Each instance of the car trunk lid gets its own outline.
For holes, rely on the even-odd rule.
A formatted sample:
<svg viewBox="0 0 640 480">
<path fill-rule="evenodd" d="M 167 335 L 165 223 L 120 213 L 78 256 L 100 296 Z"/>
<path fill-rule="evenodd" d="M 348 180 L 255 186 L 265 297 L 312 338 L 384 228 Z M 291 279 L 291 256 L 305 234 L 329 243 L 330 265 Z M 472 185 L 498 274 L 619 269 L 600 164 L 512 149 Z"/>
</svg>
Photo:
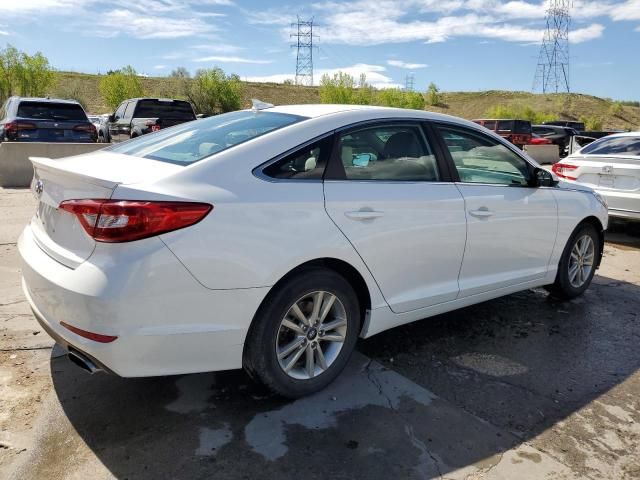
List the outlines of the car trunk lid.
<svg viewBox="0 0 640 480">
<path fill-rule="evenodd" d="M 36 242 L 49 256 L 68 267 L 75 268 L 92 254 L 95 247 L 95 240 L 86 233 L 76 216 L 59 208 L 60 203 L 66 200 L 93 199 L 109 199 L 118 185 L 153 181 L 181 169 L 182 167 L 152 160 L 105 152 L 97 152 L 59 160 L 37 157 L 30 157 L 34 170 L 34 176 L 31 186 L 32 191 L 38 200 L 37 210 L 30 224 Z"/>
<path fill-rule="evenodd" d="M 601 155 L 603 156 L 572 157 L 572 160 L 579 160 L 580 167 L 577 173 L 576 181 L 591 186 L 600 190 L 617 190 L 631 192 L 640 191 L 640 158 L 632 156 L 626 157 Z"/>
</svg>

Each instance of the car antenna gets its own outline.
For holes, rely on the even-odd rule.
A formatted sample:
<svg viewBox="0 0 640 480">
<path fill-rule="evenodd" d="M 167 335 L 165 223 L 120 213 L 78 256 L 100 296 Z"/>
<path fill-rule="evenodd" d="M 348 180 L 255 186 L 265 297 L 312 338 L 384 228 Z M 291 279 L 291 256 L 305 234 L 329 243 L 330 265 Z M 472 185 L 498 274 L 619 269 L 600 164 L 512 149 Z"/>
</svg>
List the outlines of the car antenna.
<svg viewBox="0 0 640 480">
<path fill-rule="evenodd" d="M 252 105 L 252 110 L 255 112 L 266 109 L 274 107 L 274 105 L 273 104 L 264 102 L 258 99 L 251 99 Z"/>
</svg>

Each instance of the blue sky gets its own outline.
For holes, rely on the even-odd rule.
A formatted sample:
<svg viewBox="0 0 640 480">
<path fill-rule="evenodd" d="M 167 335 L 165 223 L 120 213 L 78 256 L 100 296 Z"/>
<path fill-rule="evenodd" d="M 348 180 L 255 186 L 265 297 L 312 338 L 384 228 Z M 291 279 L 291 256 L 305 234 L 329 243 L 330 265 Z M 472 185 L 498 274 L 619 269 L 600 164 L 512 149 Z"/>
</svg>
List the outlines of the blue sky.
<svg viewBox="0 0 640 480">
<path fill-rule="evenodd" d="M 342 70 L 357 76 L 364 72 L 369 82 L 380 88 L 404 85 L 407 74 L 414 74 L 416 89 L 424 90 L 431 80 L 446 91 L 500 89 L 531 90 L 541 38 L 544 32 L 546 3 L 534 0 L 497 1 L 489 0 L 372 0 L 297 2 L 225 0 L 37 0 L 0 0 L 0 46 L 9 43 L 28 52 L 42 51 L 57 69 L 96 73 L 130 64 L 140 72 L 153 76 L 167 75 L 174 67 L 183 66 L 193 73 L 199 68 L 218 66 L 247 80 L 278 81 L 293 77 L 295 70 L 295 52 L 290 46 L 291 24 L 298 14 L 304 18 L 314 17 L 318 37 L 314 60 L 316 84 L 322 74 Z M 640 100 L 640 0 L 607 1 L 575 1 L 572 11 L 571 54 L 571 85 L 573 91 L 620 99 Z"/>
</svg>

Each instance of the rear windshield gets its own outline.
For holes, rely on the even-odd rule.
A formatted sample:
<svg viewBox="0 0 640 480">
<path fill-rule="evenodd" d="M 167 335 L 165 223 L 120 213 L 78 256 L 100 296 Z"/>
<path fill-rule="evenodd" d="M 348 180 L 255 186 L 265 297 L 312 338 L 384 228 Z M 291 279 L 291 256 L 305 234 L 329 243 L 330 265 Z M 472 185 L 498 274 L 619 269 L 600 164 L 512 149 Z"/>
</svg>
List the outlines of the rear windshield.
<svg viewBox="0 0 640 480">
<path fill-rule="evenodd" d="M 154 118 L 156 117 L 176 119 L 187 119 L 191 120 L 195 119 L 195 115 L 191 106 L 188 102 L 171 100 L 142 100 L 138 102 L 134 117 L 139 118 Z"/>
<path fill-rule="evenodd" d="M 583 148 L 580 152 L 581 154 L 604 155 L 621 155 L 640 156 L 640 137 L 626 136 L 620 137 L 605 137 L 590 144 Z"/>
<path fill-rule="evenodd" d="M 527 121 L 519 120 L 502 120 L 498 121 L 497 128 L 498 131 L 506 131 L 511 132 L 517 134 L 531 134 L 531 123 Z"/>
<path fill-rule="evenodd" d="M 18 107 L 17 116 L 23 118 L 38 119 L 61 120 L 87 121 L 87 117 L 81 106 L 77 104 L 46 102 L 20 102 Z"/>
<path fill-rule="evenodd" d="M 112 152 L 152 159 L 175 164 L 186 165 L 193 163 L 226 149 L 288 125 L 304 120 L 307 117 L 271 112 L 255 112 L 246 110 L 228 113 L 186 123 L 151 134 L 145 135 L 106 149 Z"/>
</svg>

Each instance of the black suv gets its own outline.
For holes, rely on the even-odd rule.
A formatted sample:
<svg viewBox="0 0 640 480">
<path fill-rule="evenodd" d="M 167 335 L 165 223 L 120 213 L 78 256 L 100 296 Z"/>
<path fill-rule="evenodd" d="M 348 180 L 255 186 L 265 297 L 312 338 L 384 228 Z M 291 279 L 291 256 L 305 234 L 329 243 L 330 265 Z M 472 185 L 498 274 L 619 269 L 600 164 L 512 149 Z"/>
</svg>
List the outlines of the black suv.
<svg viewBox="0 0 640 480">
<path fill-rule="evenodd" d="M 0 141 L 39 142 L 62 142 L 91 143 L 97 141 L 97 132 L 95 126 L 89 121 L 85 112 L 81 105 L 75 101 L 44 98 L 29 98 L 13 96 L 7 100 L 0 111 Z"/>
<path fill-rule="evenodd" d="M 196 116 L 190 103 L 186 101 L 160 98 L 137 98 L 124 101 L 109 118 L 108 130 L 112 142 L 119 142 L 168 127 L 195 120 Z"/>
</svg>

